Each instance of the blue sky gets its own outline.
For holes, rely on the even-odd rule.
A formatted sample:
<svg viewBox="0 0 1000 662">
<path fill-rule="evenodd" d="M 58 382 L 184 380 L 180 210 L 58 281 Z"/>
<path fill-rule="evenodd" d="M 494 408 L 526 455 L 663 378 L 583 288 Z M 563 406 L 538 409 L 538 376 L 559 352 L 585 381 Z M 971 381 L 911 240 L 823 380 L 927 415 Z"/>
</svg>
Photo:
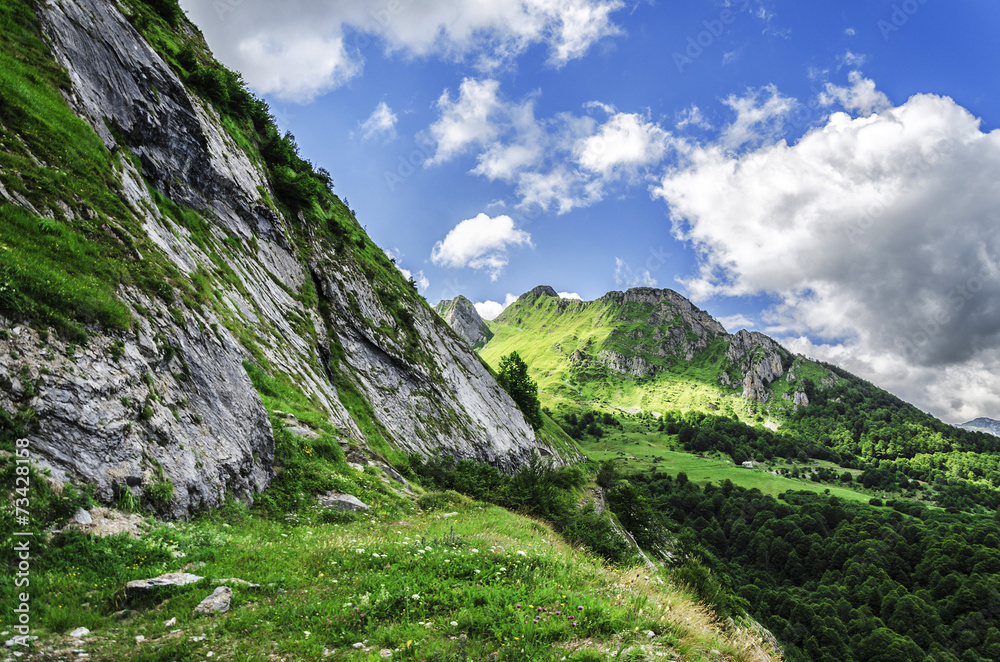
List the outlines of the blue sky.
<svg viewBox="0 0 1000 662">
<path fill-rule="evenodd" d="M 326 168 L 370 235 L 416 280 L 429 303 L 464 293 L 491 316 L 513 297 L 543 283 L 590 300 L 614 289 L 645 285 L 676 289 L 721 320 L 731 332 L 743 327 L 766 332 L 796 351 L 842 365 L 953 423 L 981 415 L 1000 418 L 1000 235 L 1000 88 L 995 81 L 1000 58 L 1000 6 L 990 0 L 807 3 L 764 0 L 626 2 L 622 0 L 400 0 L 268 3 L 257 0 L 181 1 L 221 61 L 238 70 L 269 103 L 281 127 L 294 133 L 305 157 Z"/>
</svg>

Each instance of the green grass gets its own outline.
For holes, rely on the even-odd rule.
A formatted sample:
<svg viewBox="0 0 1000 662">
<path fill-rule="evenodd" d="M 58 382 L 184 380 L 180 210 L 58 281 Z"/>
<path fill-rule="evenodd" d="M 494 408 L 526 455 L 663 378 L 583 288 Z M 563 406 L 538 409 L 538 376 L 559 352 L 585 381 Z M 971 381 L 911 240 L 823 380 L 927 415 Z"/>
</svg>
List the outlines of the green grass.
<svg viewBox="0 0 1000 662">
<path fill-rule="evenodd" d="M 539 385 L 539 397 L 543 405 L 557 412 L 575 411 L 581 408 L 633 412 L 697 411 L 735 416 L 746 422 L 754 422 L 755 412 L 741 396 L 742 387 L 723 387 L 719 382 L 720 373 L 726 368 L 728 341 L 723 337 L 716 338 L 691 360 L 678 356 L 659 356 L 660 346 L 654 335 L 657 331 L 667 334 L 684 323 L 679 316 L 651 327 L 647 322 L 653 307 L 636 304 L 617 305 L 602 299 L 590 303 L 542 296 L 532 303 L 515 303 L 489 325 L 496 335 L 478 352 L 495 369 L 501 357 L 515 350 L 528 363 L 530 376 Z M 627 357 L 638 356 L 659 370 L 654 376 L 637 377 L 616 372 L 598 362 L 603 350 L 614 351 Z"/>
<path fill-rule="evenodd" d="M 750 489 L 755 488 L 768 495 L 774 496 L 792 490 L 809 490 L 823 495 L 829 489 L 829 495 L 849 500 L 867 503 L 873 496 L 839 485 L 774 475 L 768 472 L 775 469 L 789 469 L 796 465 L 801 469 L 813 466 L 813 461 L 791 465 L 777 459 L 765 466 L 759 466 L 752 469 L 734 465 L 729 461 L 717 458 L 702 458 L 694 454 L 672 450 L 672 438 L 656 432 L 643 433 L 625 433 L 598 440 L 591 439 L 581 442 L 580 446 L 590 459 L 596 461 L 615 460 L 622 472 L 627 473 L 660 471 L 672 475 L 682 472 L 686 473 L 691 481 L 701 485 L 711 482 L 718 484 L 728 479 L 737 485 Z M 826 466 L 833 467 L 832 463 L 822 463 Z"/>
<path fill-rule="evenodd" d="M 41 637 L 33 646 L 62 650 L 84 647 L 93 659 L 204 659 L 210 652 L 225 659 L 320 659 L 379 660 L 379 650 L 391 649 L 393 659 L 432 660 L 609 660 L 632 649 L 648 656 L 702 660 L 752 658 L 748 651 L 759 642 L 753 634 L 737 628 L 724 628 L 682 591 L 645 572 L 610 567 L 567 546 L 545 525 L 484 503 L 457 503 L 455 517 L 419 511 L 346 524 L 326 524 L 315 514 L 290 523 L 262 519 L 235 506 L 197 522 L 155 526 L 140 541 L 125 537 L 93 539 L 77 534 L 63 534 L 36 560 L 32 574 L 34 633 Z M 120 591 L 123 582 L 188 568 L 205 580 L 163 592 L 152 598 L 129 603 Z M 195 617 L 191 609 L 223 579 L 234 577 L 262 585 L 258 590 L 230 582 L 234 598 L 228 615 Z M 81 624 L 92 631 L 81 643 L 63 634 Z M 122 619 L 112 615 L 122 608 L 131 609 Z"/>
</svg>

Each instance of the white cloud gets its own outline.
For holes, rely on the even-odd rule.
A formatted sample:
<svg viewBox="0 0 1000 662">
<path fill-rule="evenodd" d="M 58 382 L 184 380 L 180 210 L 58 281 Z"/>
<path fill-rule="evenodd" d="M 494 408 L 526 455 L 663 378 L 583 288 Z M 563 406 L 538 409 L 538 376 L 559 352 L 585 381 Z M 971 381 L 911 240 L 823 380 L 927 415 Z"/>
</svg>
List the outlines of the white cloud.
<svg viewBox="0 0 1000 662">
<path fill-rule="evenodd" d="M 575 292 L 559 292 L 558 295 L 560 298 L 567 299 L 583 300 L 581 295 Z"/>
<path fill-rule="evenodd" d="M 796 107 L 797 103 L 794 99 L 781 95 L 773 84 L 754 90 L 750 90 L 743 96 L 731 95 L 722 101 L 736 113 L 736 118 L 724 131 L 721 138 L 722 145 L 729 150 L 736 150 L 746 145 L 752 146 L 765 141 L 776 139 L 783 131 L 786 119 Z"/>
<path fill-rule="evenodd" d="M 486 320 L 493 320 L 504 310 L 518 299 L 518 297 L 508 292 L 503 303 L 489 300 L 482 302 L 473 303 L 480 317 Z"/>
<path fill-rule="evenodd" d="M 220 55 L 231 67 L 243 73 L 248 83 L 260 94 L 274 94 L 280 98 L 298 102 L 309 102 L 317 96 L 343 84 L 361 72 L 361 62 L 347 50 L 341 33 L 316 33 L 290 34 L 282 30 L 249 35 L 234 44 L 231 52 L 222 51 Z"/>
<path fill-rule="evenodd" d="M 543 119 L 535 117 L 535 94 L 519 102 L 502 99 L 497 81 L 465 79 L 456 100 L 446 89 L 438 103 L 442 115 L 427 130 L 434 145 L 434 154 L 425 165 L 438 165 L 470 151 L 476 152 L 476 164 L 471 173 L 513 185 L 523 207 L 538 207 L 562 214 L 578 207 L 588 206 L 603 199 L 609 186 L 623 182 L 630 185 L 648 177 L 652 168 L 663 162 L 674 142 L 671 134 L 642 115 L 618 112 L 613 107 L 597 102 L 586 103 L 584 108 L 610 114 L 602 123 L 589 115 L 562 113 Z"/>
<path fill-rule="evenodd" d="M 359 74 L 363 63 L 362 50 L 375 47 L 407 57 L 441 57 L 453 61 L 467 61 L 486 69 L 507 64 L 537 43 L 548 47 L 550 65 L 558 67 L 585 55 L 598 40 L 621 34 L 611 15 L 625 5 L 621 0 L 492 0 L 488 2 L 469 2 L 465 0 L 415 0 L 372 3 L 368 0 L 303 0 L 292 7 L 280 7 L 264 0 L 242 0 L 238 2 L 205 2 L 182 0 L 182 7 L 204 33 L 220 60 L 243 73 L 255 91 L 288 100 L 306 102 Z"/>
<path fill-rule="evenodd" d="M 396 135 L 395 126 L 398 120 L 397 116 L 386 103 L 382 100 L 373 112 L 360 126 L 363 138 L 369 140 L 377 137 L 381 137 L 387 140 L 393 139 Z"/>
<path fill-rule="evenodd" d="M 670 143 L 670 134 L 638 114 L 617 113 L 601 126 L 595 134 L 580 141 L 575 148 L 578 162 L 583 169 L 600 175 L 604 178 L 609 178 L 623 174 L 630 174 L 634 177 L 639 169 L 660 163 L 663 159 Z"/>
<path fill-rule="evenodd" d="M 503 215 L 493 218 L 481 212 L 474 218 L 465 220 L 456 225 L 443 240 L 436 243 L 431 254 L 431 261 L 438 266 L 457 268 L 467 267 L 488 272 L 494 281 L 508 263 L 507 248 L 515 246 L 532 246 L 530 235 L 526 232 L 515 228 L 513 220 L 509 216 Z"/>
<path fill-rule="evenodd" d="M 844 34 L 847 36 L 855 36 L 857 33 L 856 29 L 852 27 L 849 27 L 845 29 Z"/>
<path fill-rule="evenodd" d="M 829 106 L 838 103 L 846 110 L 857 111 L 866 116 L 888 109 L 892 105 L 887 96 L 876 88 L 874 81 L 866 78 L 858 71 L 850 71 L 849 76 L 850 87 L 840 87 L 828 82 L 823 92 L 818 96 L 818 100 L 822 105 Z"/>
<path fill-rule="evenodd" d="M 513 135 L 507 142 L 495 141 L 478 156 L 478 165 L 471 173 L 482 175 L 491 180 L 514 181 L 520 172 L 536 165 L 543 160 L 544 155 L 543 150 L 547 137 L 541 124 L 535 118 L 533 101 L 529 100 L 520 104 L 508 104 L 504 110 L 504 116 L 506 124 L 505 132 Z"/>
<path fill-rule="evenodd" d="M 684 129 L 691 126 L 707 130 L 711 130 L 713 127 L 697 105 L 693 105 L 678 114 L 675 123 L 676 129 Z"/>
<path fill-rule="evenodd" d="M 753 321 L 743 314 L 734 314 L 736 315 L 725 316 L 717 318 L 717 320 L 728 332 L 733 333 L 741 329 L 752 329 L 755 325 Z"/>
<path fill-rule="evenodd" d="M 843 63 L 848 66 L 853 67 L 858 67 L 863 65 L 867 61 L 867 56 L 863 54 L 856 54 L 849 50 L 848 50 L 843 57 Z"/>
<path fill-rule="evenodd" d="M 503 110 L 503 105 L 498 96 L 499 82 L 491 79 L 479 81 L 466 78 L 461 84 L 458 98 L 453 101 L 448 90 L 443 92 L 437 103 L 441 113 L 441 118 L 428 129 L 436 145 L 436 153 L 427 161 L 426 165 L 440 164 L 462 153 L 471 146 L 485 143 L 495 138 L 501 130 L 495 121 L 497 114 Z"/>
<path fill-rule="evenodd" d="M 949 419 L 966 418 L 974 411 L 1000 413 L 1000 391 L 983 387 L 988 373 L 1000 370 L 1000 214 L 1000 189 L 995 184 L 1000 167 L 1000 130 L 984 134 L 977 119 L 949 98 L 918 94 L 903 104 L 862 118 L 837 113 L 789 147 L 783 140 L 738 156 L 717 145 L 690 146 L 687 164 L 667 172 L 653 194 L 669 204 L 675 236 L 691 243 L 700 255 L 699 269 L 684 283 L 694 298 L 767 294 L 779 300 L 764 316 L 774 331 L 789 337 L 807 336 L 816 340 L 824 354 L 878 384 L 893 387 L 898 394 Z"/>
<path fill-rule="evenodd" d="M 613 275 L 616 284 L 621 287 L 627 288 L 642 287 L 657 287 L 657 280 L 653 277 L 648 269 L 638 272 L 634 272 L 628 264 L 620 258 L 616 257 L 616 267 Z"/>
</svg>

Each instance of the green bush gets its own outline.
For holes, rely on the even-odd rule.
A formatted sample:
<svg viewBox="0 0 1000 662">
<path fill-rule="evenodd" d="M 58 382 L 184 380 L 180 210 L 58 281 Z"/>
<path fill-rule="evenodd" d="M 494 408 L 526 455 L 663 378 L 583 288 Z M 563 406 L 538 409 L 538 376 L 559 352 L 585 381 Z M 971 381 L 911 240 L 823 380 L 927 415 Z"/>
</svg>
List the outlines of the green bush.
<svg viewBox="0 0 1000 662">
<path fill-rule="evenodd" d="M 421 496 L 418 500 L 418 505 L 424 510 L 432 511 L 437 510 L 453 510 L 467 507 L 472 503 L 471 499 L 453 490 L 447 490 L 440 492 L 430 492 Z"/>
</svg>

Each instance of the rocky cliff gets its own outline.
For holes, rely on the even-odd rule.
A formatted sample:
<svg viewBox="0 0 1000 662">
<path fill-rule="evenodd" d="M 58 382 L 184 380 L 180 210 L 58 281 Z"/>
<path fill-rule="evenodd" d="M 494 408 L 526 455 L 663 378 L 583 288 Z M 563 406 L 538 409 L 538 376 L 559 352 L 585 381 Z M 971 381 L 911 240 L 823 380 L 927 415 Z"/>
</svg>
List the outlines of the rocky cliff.
<svg viewBox="0 0 1000 662">
<path fill-rule="evenodd" d="M 493 334 L 486 323 L 480 316 L 473 303 L 464 296 L 460 295 L 451 300 L 443 300 L 436 305 L 434 309 L 454 331 L 474 349 L 482 346 L 492 338 Z"/>
<path fill-rule="evenodd" d="M 127 491 L 142 501 L 154 483 L 170 483 L 174 494 L 163 510 L 176 517 L 220 503 L 227 493 L 248 500 L 267 485 L 273 472 L 273 440 L 269 414 L 243 366 L 249 362 L 301 394 L 352 445 L 364 450 L 376 440 L 396 450 L 426 454 L 445 452 L 504 465 L 517 464 L 541 444 L 516 407 L 478 359 L 433 312 L 368 239 L 349 211 L 299 158 L 286 139 L 262 138 L 275 133 L 269 115 L 210 57 L 198 31 L 178 15 L 159 15 L 143 3 L 102 0 L 54 0 L 39 4 L 34 18 L 27 3 L 15 2 L 35 57 L 60 87 L 49 109 L 36 110 L 28 96 L 6 100 L 2 119 L 4 156 L 30 165 L 56 182 L 44 191 L 25 185 L 23 172 L 0 169 L 0 196 L 5 216 L 49 228 L 72 246 L 88 241 L 97 245 L 92 274 L 79 274 L 59 261 L 48 266 L 71 287 L 106 288 L 115 315 L 90 315 L 72 298 L 65 317 L 41 314 L 60 305 L 33 288 L 28 240 L 5 227 L 0 306 L 0 401 L 2 437 L 26 436 L 39 467 L 49 469 L 55 478 L 96 484 L 98 496 L 110 501 Z M 52 147 L 64 129 L 85 147 L 105 183 L 74 179 L 72 157 Z M 238 120 L 232 99 L 250 100 L 251 120 Z M 213 95 L 212 76 L 230 86 L 223 101 Z M 50 326 L 50 319 L 65 320 L 66 332 Z"/>
</svg>

